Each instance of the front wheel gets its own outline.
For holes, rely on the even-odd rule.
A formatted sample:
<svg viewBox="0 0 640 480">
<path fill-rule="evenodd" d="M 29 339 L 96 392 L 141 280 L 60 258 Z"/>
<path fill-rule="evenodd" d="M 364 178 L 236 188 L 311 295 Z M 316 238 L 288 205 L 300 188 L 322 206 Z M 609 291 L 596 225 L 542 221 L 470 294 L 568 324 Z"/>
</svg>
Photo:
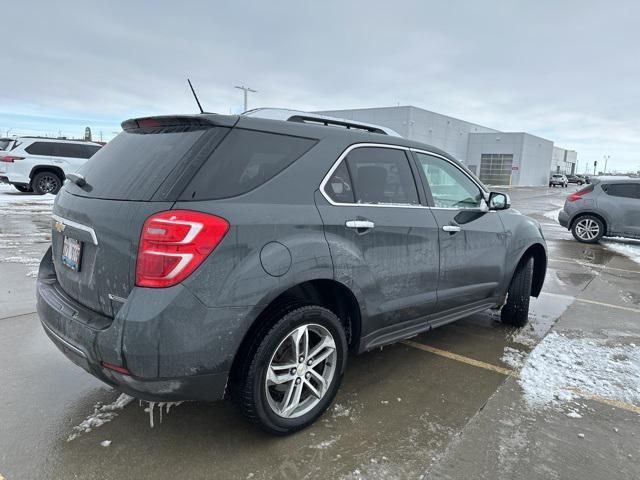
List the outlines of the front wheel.
<svg viewBox="0 0 640 480">
<path fill-rule="evenodd" d="M 62 179 L 56 173 L 48 171 L 44 171 L 36 174 L 32 182 L 34 192 L 39 195 L 43 195 L 49 193 L 56 195 L 62 186 Z"/>
<path fill-rule="evenodd" d="M 342 323 L 334 313 L 320 306 L 304 306 L 284 314 L 254 345 L 249 351 L 246 360 L 239 371 L 237 396 L 236 400 L 245 416 L 268 432 L 277 435 L 287 435 L 310 425 L 329 407 L 339 388 L 347 357 L 347 341 Z"/>
<path fill-rule="evenodd" d="M 532 282 L 534 259 L 531 257 L 521 260 L 512 279 L 511 283 L 509 287 L 507 301 L 503 307 L 501 313 L 501 319 L 503 323 L 518 327 L 522 327 L 528 323 L 528 316 Z"/>
<path fill-rule="evenodd" d="M 605 232 L 605 228 L 603 222 L 597 217 L 590 215 L 584 215 L 575 220 L 571 230 L 574 237 L 577 241 L 584 243 L 597 243 L 604 234 Z"/>
</svg>

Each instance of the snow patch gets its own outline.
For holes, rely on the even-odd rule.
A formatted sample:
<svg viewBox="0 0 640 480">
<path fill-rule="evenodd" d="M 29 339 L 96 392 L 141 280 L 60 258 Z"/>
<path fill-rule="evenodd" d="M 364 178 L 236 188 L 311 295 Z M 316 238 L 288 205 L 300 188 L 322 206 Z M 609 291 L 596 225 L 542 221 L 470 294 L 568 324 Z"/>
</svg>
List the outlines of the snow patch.
<svg viewBox="0 0 640 480">
<path fill-rule="evenodd" d="M 159 420 L 161 424 L 163 420 L 163 409 L 166 415 L 168 414 L 172 406 L 178 406 L 184 402 L 180 401 L 178 402 L 145 402 L 148 406 L 143 410 L 149 414 L 150 427 L 154 428 L 155 409 L 157 406 L 159 413 Z M 141 406 L 144 401 L 140 401 Z"/>
<path fill-rule="evenodd" d="M 350 408 L 348 408 L 340 404 L 335 404 L 333 408 L 332 418 L 343 417 L 348 417 L 350 414 Z"/>
<path fill-rule="evenodd" d="M 519 382 L 524 391 L 524 397 L 531 408 L 554 407 L 573 400 L 580 396 L 599 396 L 634 404 L 640 403 L 640 350 L 627 344 L 613 343 L 598 339 L 584 338 L 573 338 L 551 331 L 529 355 L 520 374 Z"/>
<path fill-rule="evenodd" d="M 635 242 L 632 240 L 620 239 L 623 241 L 612 241 L 608 239 L 606 240 L 602 240 L 601 242 L 606 248 L 614 251 L 629 258 L 634 262 L 640 264 L 640 242 Z"/>
<path fill-rule="evenodd" d="M 332 437 L 328 440 L 326 440 L 318 444 L 314 445 L 310 445 L 309 448 L 314 449 L 318 449 L 323 450 L 328 448 L 337 442 L 340 438 L 340 436 L 335 436 L 337 437 Z"/>
<path fill-rule="evenodd" d="M 523 366 L 526 356 L 526 352 L 510 347 L 505 347 L 503 355 L 501 360 L 515 370 L 519 369 Z"/>
<path fill-rule="evenodd" d="M 68 442 L 73 440 L 83 434 L 91 431 L 92 429 L 97 428 L 114 419 L 118 414 L 117 412 L 121 410 L 133 400 L 133 397 L 123 393 L 112 403 L 105 405 L 99 403 L 94 406 L 94 412 L 90 415 L 81 423 L 73 428 L 73 432 L 67 439 Z"/>
<path fill-rule="evenodd" d="M 111 445 L 112 441 L 108 440 L 105 440 L 100 443 L 100 445 L 103 447 L 109 447 Z"/>
<path fill-rule="evenodd" d="M 559 213 L 564 209 L 562 208 L 556 210 L 544 212 L 544 217 L 548 218 L 557 222 Z"/>
</svg>

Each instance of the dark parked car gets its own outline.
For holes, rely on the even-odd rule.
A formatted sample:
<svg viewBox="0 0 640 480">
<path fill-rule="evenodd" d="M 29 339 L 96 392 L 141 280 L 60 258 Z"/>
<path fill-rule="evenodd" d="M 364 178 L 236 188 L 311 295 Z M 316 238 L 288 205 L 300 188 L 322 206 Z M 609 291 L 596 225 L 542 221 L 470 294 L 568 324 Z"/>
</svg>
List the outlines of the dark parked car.
<svg viewBox="0 0 640 480">
<path fill-rule="evenodd" d="M 568 196 L 563 209 L 558 216 L 559 223 L 570 230 L 576 240 L 586 243 L 596 243 L 604 236 L 617 236 L 633 238 L 640 238 L 640 179 L 609 178 L 611 179 L 593 179 L 593 183 L 578 191 Z"/>
<path fill-rule="evenodd" d="M 245 415 L 270 433 L 287 434 L 312 423 L 331 404 L 344 372 L 348 356 L 404 339 L 488 308 L 500 308 L 503 322 L 520 327 L 527 321 L 530 296 L 539 296 L 546 272 L 546 245 L 538 223 L 512 209 L 507 195 L 490 191 L 464 166 L 437 148 L 393 136 L 373 126 L 288 114 L 283 121 L 249 117 L 204 115 L 147 118 L 124 121 L 123 131 L 76 172 L 58 193 L 53 210 L 52 245 L 42 260 L 37 281 L 38 311 L 45 331 L 62 352 L 82 368 L 121 391 L 149 401 L 218 400 L 229 391 Z"/>
<path fill-rule="evenodd" d="M 568 174 L 570 175 L 566 175 L 566 176 L 568 183 L 574 183 L 579 185 L 580 186 L 586 182 L 584 178 L 578 175 L 574 175 Z"/>
</svg>

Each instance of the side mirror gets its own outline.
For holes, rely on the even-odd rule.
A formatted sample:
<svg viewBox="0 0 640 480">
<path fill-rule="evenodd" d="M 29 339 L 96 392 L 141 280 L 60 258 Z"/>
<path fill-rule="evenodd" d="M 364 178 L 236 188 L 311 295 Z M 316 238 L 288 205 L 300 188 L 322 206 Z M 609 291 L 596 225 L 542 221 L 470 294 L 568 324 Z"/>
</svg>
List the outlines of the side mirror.
<svg viewBox="0 0 640 480">
<path fill-rule="evenodd" d="M 508 194 L 497 192 L 491 192 L 489 198 L 489 210 L 504 210 L 510 208 L 511 204 L 510 198 Z"/>
</svg>

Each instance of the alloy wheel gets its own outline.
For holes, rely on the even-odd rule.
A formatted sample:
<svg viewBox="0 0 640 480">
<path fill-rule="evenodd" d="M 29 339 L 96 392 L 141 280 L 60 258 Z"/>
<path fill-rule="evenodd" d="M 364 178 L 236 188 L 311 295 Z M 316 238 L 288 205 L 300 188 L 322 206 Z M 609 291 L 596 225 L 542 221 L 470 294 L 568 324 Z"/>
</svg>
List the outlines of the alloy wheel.
<svg viewBox="0 0 640 480">
<path fill-rule="evenodd" d="M 598 236 L 600 232 L 600 227 L 597 222 L 589 218 L 580 220 L 577 224 L 575 228 L 577 236 L 581 239 L 588 241 L 592 240 Z"/>
<path fill-rule="evenodd" d="M 50 175 L 44 175 L 39 178 L 38 182 L 38 186 L 41 191 L 45 193 L 51 193 L 57 190 L 58 186 L 58 179 Z"/>
<path fill-rule="evenodd" d="M 336 372 L 337 354 L 335 341 L 331 333 L 323 326 L 316 324 L 306 324 L 298 327 L 289 333 L 280 343 L 272 356 L 268 366 L 265 381 L 265 389 L 268 404 L 274 413 L 284 418 L 294 418 L 299 417 L 310 411 L 320 402 L 327 392 Z"/>
</svg>

